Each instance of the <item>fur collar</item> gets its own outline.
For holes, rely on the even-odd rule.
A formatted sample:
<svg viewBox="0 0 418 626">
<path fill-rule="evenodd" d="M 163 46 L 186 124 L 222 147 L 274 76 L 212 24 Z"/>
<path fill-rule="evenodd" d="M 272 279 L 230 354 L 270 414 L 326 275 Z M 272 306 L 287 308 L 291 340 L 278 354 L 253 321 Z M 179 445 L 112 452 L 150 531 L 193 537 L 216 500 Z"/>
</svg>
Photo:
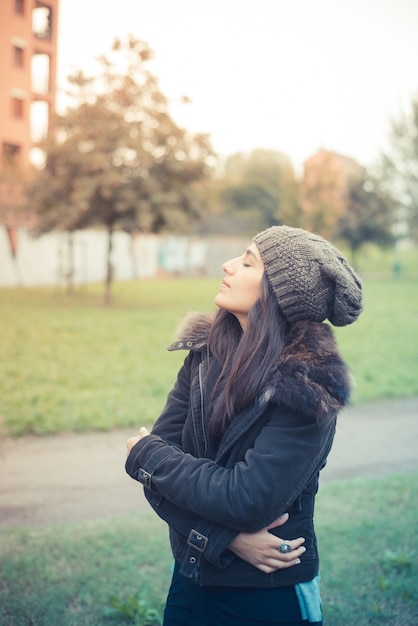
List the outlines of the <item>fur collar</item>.
<svg viewBox="0 0 418 626">
<path fill-rule="evenodd" d="M 291 327 L 288 340 L 269 377 L 264 390 L 266 399 L 299 412 L 303 412 L 306 416 L 320 420 L 331 417 L 348 403 L 352 385 L 352 380 L 347 367 L 339 354 L 331 327 L 325 323 L 305 321 L 295 322 Z M 189 313 L 185 318 L 179 330 L 179 341 L 172 345 L 170 349 L 186 347 L 200 350 L 207 342 L 209 332 L 214 316 L 205 314 Z"/>
</svg>

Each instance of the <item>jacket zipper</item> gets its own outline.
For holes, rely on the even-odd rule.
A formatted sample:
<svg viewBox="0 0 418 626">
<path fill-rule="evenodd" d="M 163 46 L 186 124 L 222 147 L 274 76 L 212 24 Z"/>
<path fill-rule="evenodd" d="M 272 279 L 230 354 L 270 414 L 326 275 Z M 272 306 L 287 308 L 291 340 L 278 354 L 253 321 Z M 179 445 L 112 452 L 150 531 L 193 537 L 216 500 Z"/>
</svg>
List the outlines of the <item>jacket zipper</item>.
<svg viewBox="0 0 418 626">
<path fill-rule="evenodd" d="M 199 367 L 199 386 L 200 390 L 201 408 L 201 420 L 202 434 L 204 442 L 204 456 L 206 456 L 207 450 L 207 441 L 205 429 L 204 408 L 204 397 L 203 390 L 202 369 L 202 365 L 200 362 Z"/>
</svg>

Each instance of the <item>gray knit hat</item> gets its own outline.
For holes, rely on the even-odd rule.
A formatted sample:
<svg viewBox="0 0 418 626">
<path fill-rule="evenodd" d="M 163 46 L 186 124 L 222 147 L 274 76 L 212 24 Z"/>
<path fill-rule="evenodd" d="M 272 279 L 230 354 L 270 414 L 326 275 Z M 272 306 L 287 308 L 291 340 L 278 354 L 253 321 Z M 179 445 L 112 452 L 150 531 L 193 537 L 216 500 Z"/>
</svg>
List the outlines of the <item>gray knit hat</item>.
<svg viewBox="0 0 418 626">
<path fill-rule="evenodd" d="M 334 326 L 345 326 L 355 321 L 363 309 L 362 286 L 359 278 L 340 252 L 322 237 L 302 229 L 283 226 L 274 226 L 254 236 L 254 240 L 263 259 L 267 276 L 275 294 L 280 308 L 287 320 L 293 322 L 300 320 L 323 321 L 327 318 Z"/>
</svg>

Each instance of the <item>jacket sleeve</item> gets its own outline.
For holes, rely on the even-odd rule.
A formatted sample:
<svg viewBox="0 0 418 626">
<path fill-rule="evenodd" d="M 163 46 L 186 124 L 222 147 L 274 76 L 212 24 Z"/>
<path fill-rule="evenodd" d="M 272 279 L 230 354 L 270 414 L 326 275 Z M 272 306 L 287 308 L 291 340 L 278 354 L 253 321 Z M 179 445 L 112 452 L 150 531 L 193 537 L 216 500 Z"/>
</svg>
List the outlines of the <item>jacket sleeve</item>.
<svg viewBox="0 0 418 626">
<path fill-rule="evenodd" d="M 200 551 L 204 556 L 204 558 L 216 567 L 224 569 L 237 557 L 227 548 L 238 532 L 204 519 L 197 515 L 189 512 L 166 500 L 159 497 L 148 489 L 144 488 L 145 496 L 156 513 L 162 519 L 179 535 L 187 542 L 193 538 L 193 534 L 202 536 L 205 542 Z"/>
<path fill-rule="evenodd" d="M 172 389 L 168 395 L 164 409 L 152 428 L 152 433 L 159 435 L 167 442 L 175 446 L 181 447 L 184 423 L 187 417 L 189 402 L 190 378 L 190 372 L 192 364 L 193 354 L 189 353 L 178 373 L 176 381 Z"/>
<path fill-rule="evenodd" d="M 132 449 L 126 463 L 126 470 L 129 475 L 177 506 L 208 520 L 239 532 L 254 532 L 266 526 L 288 509 L 312 477 L 321 469 L 332 444 L 335 428 L 335 418 L 320 424 L 306 420 L 303 416 L 276 408 L 242 461 L 238 461 L 232 468 L 226 468 L 204 458 L 196 458 L 168 444 L 155 433 L 140 440 Z"/>
</svg>

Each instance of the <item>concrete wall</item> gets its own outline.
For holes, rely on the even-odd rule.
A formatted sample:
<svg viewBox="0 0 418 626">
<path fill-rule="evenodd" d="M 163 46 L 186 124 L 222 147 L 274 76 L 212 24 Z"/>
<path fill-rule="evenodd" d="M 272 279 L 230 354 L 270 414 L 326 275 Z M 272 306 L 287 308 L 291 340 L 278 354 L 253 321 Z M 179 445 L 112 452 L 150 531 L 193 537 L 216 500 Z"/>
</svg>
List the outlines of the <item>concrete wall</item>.
<svg viewBox="0 0 418 626">
<path fill-rule="evenodd" d="M 194 236 L 183 237 L 168 235 L 138 235 L 134 237 L 118 231 L 113 237 L 112 263 L 115 280 L 126 280 L 151 278 L 163 275 L 196 275 L 221 276 L 222 272 L 221 266 L 224 261 L 242 253 L 248 243 L 248 238 L 215 237 L 206 238 Z M 70 267 L 69 258 L 68 233 L 53 233 L 34 239 L 27 230 L 19 229 L 16 234 L 16 254 L 12 255 L 12 248 L 6 228 L 0 224 L 0 287 L 57 285 L 64 284 Z M 79 231 L 73 235 L 74 284 L 104 281 L 106 271 L 107 236 L 104 231 L 96 230 Z"/>
</svg>

